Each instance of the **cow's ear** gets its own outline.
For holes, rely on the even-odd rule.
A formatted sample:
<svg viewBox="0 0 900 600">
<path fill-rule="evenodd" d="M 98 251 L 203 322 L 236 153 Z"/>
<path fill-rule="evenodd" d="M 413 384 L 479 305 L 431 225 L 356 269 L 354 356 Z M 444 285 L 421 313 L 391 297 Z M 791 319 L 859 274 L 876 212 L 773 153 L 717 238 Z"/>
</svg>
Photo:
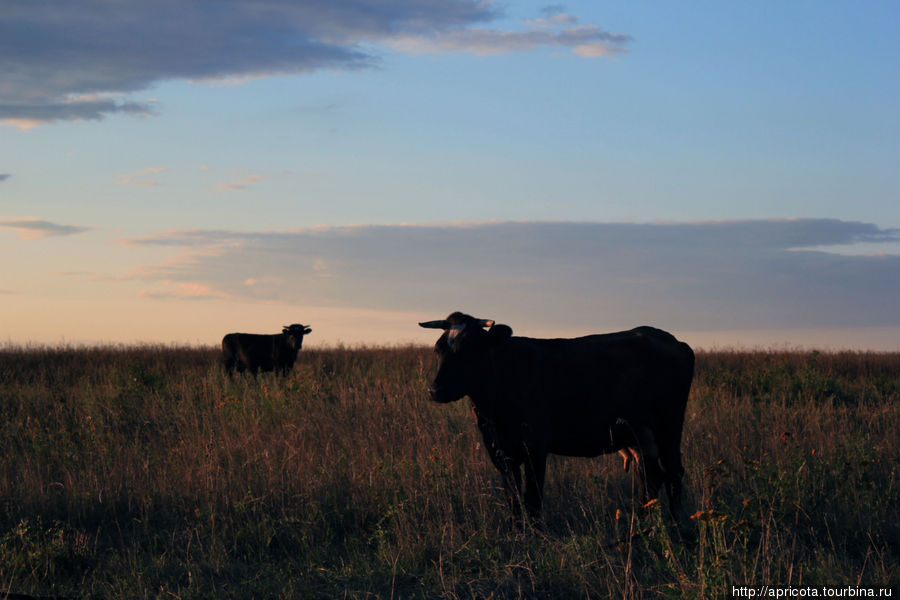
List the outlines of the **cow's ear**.
<svg viewBox="0 0 900 600">
<path fill-rule="evenodd" d="M 506 342 L 512 335 L 513 331 L 509 326 L 502 324 L 494 324 L 488 332 L 488 336 L 489 342 L 492 346 L 496 346 Z"/>
<path fill-rule="evenodd" d="M 303 335 L 311 333 L 312 329 L 308 327 L 306 328 L 305 328 L 303 332 L 305 334 Z"/>
</svg>

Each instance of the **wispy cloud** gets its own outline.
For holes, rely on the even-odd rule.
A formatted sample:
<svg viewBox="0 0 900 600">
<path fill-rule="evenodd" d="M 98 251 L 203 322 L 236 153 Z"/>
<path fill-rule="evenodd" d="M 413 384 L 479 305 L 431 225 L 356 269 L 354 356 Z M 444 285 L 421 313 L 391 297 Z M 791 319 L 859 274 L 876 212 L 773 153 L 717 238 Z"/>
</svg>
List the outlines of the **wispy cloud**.
<svg viewBox="0 0 900 600">
<path fill-rule="evenodd" d="M 187 300 L 198 301 L 219 300 L 223 299 L 223 294 L 214 290 L 207 285 L 197 283 L 183 282 L 173 282 L 163 281 L 165 288 L 163 291 L 151 290 L 143 290 L 138 294 L 142 297 L 158 300 Z"/>
<path fill-rule="evenodd" d="M 14 89 L 10 92 L 4 93 L 5 89 L 13 86 L 0 83 L 0 119 L 10 125 L 26 131 L 45 123 L 61 120 L 98 120 L 109 114 L 121 113 L 142 116 L 153 114 L 152 104 L 127 101 L 122 99 L 112 100 L 99 100 L 74 96 L 58 102 L 49 97 L 38 101 L 31 101 L 24 97 L 17 102 L 6 102 L 4 96 L 26 95 Z M 2 41 L 0 41 L 0 48 L 4 47 Z M 0 33 L 4 30 L 0 25 Z"/>
<path fill-rule="evenodd" d="M 250 175 L 246 175 L 226 183 L 217 184 L 214 189 L 221 191 L 232 191 L 243 190 L 250 186 L 258 183 L 263 180 L 263 176 L 256 174 L 252 174 Z"/>
<path fill-rule="evenodd" d="M 155 178 L 155 176 L 168 170 L 167 168 L 157 167 L 149 167 L 144 169 L 130 173 L 122 174 L 118 174 L 118 183 L 121 185 L 130 185 L 148 187 L 154 187 L 160 185 Z"/>
<path fill-rule="evenodd" d="M 522 22 L 525 28 L 520 30 L 504 30 L 476 27 L 456 28 L 420 35 L 399 36 L 390 42 L 394 47 L 412 53 L 438 53 L 467 52 L 479 55 L 503 54 L 536 50 L 542 47 L 571 48 L 573 52 L 584 57 L 609 56 L 625 52 L 631 39 L 629 35 L 608 32 L 596 25 L 589 24 L 581 25 L 578 17 L 565 12 L 565 6 L 552 5 L 542 9 L 542 17 Z"/>
<path fill-rule="evenodd" d="M 179 0 L 110 3 L 105 0 L 58 0 L 36 3 L 25 0 L 10 0 L 0 14 L 0 56 L 4 56 L 4 75 L 0 80 L 0 119 L 25 129 L 56 120 L 99 119 L 111 114 L 147 115 L 154 113 L 154 101 L 130 97 L 163 80 L 224 81 L 239 82 L 275 74 L 306 73 L 325 68 L 360 69 L 378 65 L 378 45 L 407 47 L 412 51 L 475 52 L 484 54 L 528 50 L 541 46 L 571 47 L 583 55 L 619 52 L 628 37 L 608 33 L 593 25 L 579 25 L 576 17 L 547 13 L 523 32 L 479 28 L 502 14 L 489 0 L 388 0 L 354 1 L 232 0 L 228 2 L 183 2 Z"/>
<path fill-rule="evenodd" d="M 222 298 L 326 306 L 415 311 L 440 315 L 458 309 L 487 314 L 492 318 L 545 323 L 548 328 L 599 330 L 648 322 L 675 329 L 722 330 L 792 327 L 851 327 L 900 325 L 900 255 L 852 256 L 802 248 L 900 241 L 900 231 L 853 221 L 793 220 L 655 224 L 521 222 L 432 226 L 361 226 L 258 233 L 201 230 L 169 232 L 128 241 L 133 244 L 181 245 L 189 253 L 186 259 L 141 269 L 141 279 L 160 285 L 195 284 Z"/>
<path fill-rule="evenodd" d="M 566 12 L 566 7 L 562 5 L 551 5 L 541 9 L 542 17 L 532 20 L 526 20 L 523 24 L 530 26 L 543 28 L 568 27 L 577 25 L 580 20 L 577 16 L 571 15 Z"/>
<path fill-rule="evenodd" d="M 62 236 L 75 234 L 90 231 L 90 227 L 66 225 L 62 225 L 35 218 L 20 218 L 18 219 L 0 219 L 0 228 L 10 229 L 17 232 L 23 240 L 31 240 L 51 236 Z"/>
<path fill-rule="evenodd" d="M 0 173 L 0 182 L 1 182 L 5 181 L 11 177 L 11 175 L 9 174 L 4 173 Z"/>
<path fill-rule="evenodd" d="M 615 55 L 624 52 L 628 36 L 608 33 L 596 26 L 577 26 L 566 28 L 560 31 L 550 31 L 541 26 L 523 31 L 509 31 L 475 28 L 450 31 L 437 35 L 399 38 L 393 43 L 396 48 L 412 53 L 444 53 L 467 52 L 478 55 L 493 55 L 536 50 L 543 47 L 572 48 L 575 53 L 585 57 L 595 57 Z"/>
<path fill-rule="evenodd" d="M 229 179 L 225 182 L 216 184 L 213 188 L 218 191 L 238 191 L 247 189 L 260 184 L 268 180 L 284 177 L 290 177 L 294 175 L 291 171 L 269 172 L 261 172 L 248 169 L 237 168 L 228 170 L 227 174 Z"/>
</svg>

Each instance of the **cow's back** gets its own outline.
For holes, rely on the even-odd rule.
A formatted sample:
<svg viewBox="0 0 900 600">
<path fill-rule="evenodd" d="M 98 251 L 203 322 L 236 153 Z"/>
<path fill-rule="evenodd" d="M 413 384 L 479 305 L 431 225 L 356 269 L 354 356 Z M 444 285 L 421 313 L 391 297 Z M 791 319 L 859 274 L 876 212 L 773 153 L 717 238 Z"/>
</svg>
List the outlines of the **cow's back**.
<svg viewBox="0 0 900 600">
<path fill-rule="evenodd" d="M 228 369 L 229 363 L 252 370 L 260 369 L 265 370 L 273 370 L 273 348 L 278 335 L 253 334 L 245 333 L 230 333 L 223 337 L 223 355 Z"/>
<path fill-rule="evenodd" d="M 627 331 L 565 339 L 546 339 L 513 337 L 495 353 L 496 366 L 498 410 L 516 421 L 540 424 L 541 429 L 557 440 L 564 436 L 581 440 L 590 438 L 590 432 L 610 427 L 620 418 L 634 424 L 644 424 L 655 430 L 665 427 L 668 422 L 681 424 L 693 373 L 693 353 L 689 347 L 667 332 L 650 327 L 642 327 Z"/>
<path fill-rule="evenodd" d="M 625 373 L 664 376 L 673 380 L 691 378 L 694 359 L 691 348 L 667 332 L 650 327 L 641 327 L 628 331 L 571 338 L 543 339 L 539 338 L 513 337 L 503 346 L 499 348 L 496 357 L 502 364 L 497 371 L 503 378 L 529 381 L 529 385 L 544 384 L 564 389 L 591 381 L 595 386 L 611 384 Z"/>
</svg>

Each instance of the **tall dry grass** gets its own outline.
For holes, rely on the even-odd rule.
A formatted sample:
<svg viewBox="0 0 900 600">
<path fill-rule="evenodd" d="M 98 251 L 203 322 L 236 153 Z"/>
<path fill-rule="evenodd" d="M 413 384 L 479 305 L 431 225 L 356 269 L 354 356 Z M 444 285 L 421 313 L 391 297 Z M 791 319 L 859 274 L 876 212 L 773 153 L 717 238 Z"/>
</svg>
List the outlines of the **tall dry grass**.
<svg viewBox="0 0 900 600">
<path fill-rule="evenodd" d="M 731 585 L 896 585 L 900 579 L 900 491 L 898 487 L 900 354 L 719 351 L 699 354 L 684 436 L 686 484 L 695 517 L 678 529 L 669 525 L 659 507 L 639 516 L 632 508 L 633 482 L 616 458 L 550 460 L 545 493 L 545 529 L 518 534 L 510 531 L 498 478 L 486 459 L 466 401 L 443 407 L 427 402 L 423 390 L 436 365 L 429 350 L 417 347 L 303 350 L 291 377 L 225 378 L 215 349 L 163 347 L 56 348 L 6 348 L 0 350 L 0 592 L 104 598 L 382 597 L 387 598 L 698 598 L 731 596 Z"/>
</svg>

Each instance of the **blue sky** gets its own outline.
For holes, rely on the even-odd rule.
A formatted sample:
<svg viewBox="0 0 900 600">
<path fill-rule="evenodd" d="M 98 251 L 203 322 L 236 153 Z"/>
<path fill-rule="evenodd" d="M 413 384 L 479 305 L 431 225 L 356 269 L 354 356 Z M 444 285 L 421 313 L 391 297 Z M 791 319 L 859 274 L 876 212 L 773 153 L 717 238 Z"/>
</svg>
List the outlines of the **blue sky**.
<svg viewBox="0 0 900 600">
<path fill-rule="evenodd" d="M 654 323 L 698 345 L 784 345 L 900 349 L 900 174 L 900 43 L 896 35 L 900 9 L 892 2 L 691 3 L 511 3 L 434 0 L 387 2 L 117 2 L 92 0 L 71 2 L 5 2 L 0 11 L 0 332 L 12 343 L 172 341 L 215 344 L 227 330 L 274 331 L 291 321 L 313 324 L 309 343 L 398 343 L 428 339 L 414 324 L 458 309 L 507 323 L 524 335 L 572 335 Z"/>
</svg>

